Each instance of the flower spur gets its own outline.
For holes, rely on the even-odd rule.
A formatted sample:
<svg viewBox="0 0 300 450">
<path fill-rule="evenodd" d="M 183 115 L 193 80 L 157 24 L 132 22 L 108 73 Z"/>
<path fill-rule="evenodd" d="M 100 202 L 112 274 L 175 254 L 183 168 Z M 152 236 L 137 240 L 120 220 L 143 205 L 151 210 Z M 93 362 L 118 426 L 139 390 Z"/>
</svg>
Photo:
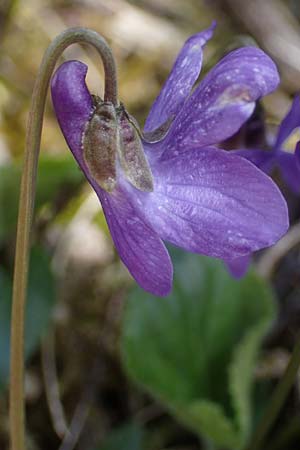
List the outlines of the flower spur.
<svg viewBox="0 0 300 450">
<path fill-rule="evenodd" d="M 256 100 L 274 90 L 280 81 L 273 61 L 259 49 L 251 47 L 241 48 L 230 53 L 217 64 L 191 93 L 201 69 L 204 45 L 212 37 L 214 25 L 207 29 L 189 38 L 178 55 L 172 70 L 150 111 L 142 134 L 124 107 L 98 99 L 90 94 L 85 83 L 87 67 L 79 61 L 68 61 L 60 66 L 53 77 L 51 85 L 54 108 L 64 136 L 75 158 L 100 200 L 115 245 L 122 260 L 136 281 L 146 290 L 156 295 L 168 295 L 172 286 L 172 264 L 163 240 L 190 251 L 228 260 L 234 259 L 275 243 L 288 229 L 288 219 L 286 203 L 277 187 L 269 177 L 245 159 L 213 146 L 233 135 L 252 114 Z"/>
</svg>

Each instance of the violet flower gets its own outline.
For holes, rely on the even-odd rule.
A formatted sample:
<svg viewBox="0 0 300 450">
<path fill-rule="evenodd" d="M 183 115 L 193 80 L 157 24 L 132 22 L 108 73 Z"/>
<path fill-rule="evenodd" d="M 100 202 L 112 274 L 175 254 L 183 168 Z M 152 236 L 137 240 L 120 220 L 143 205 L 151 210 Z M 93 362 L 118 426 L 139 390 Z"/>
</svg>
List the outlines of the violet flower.
<svg viewBox="0 0 300 450">
<path fill-rule="evenodd" d="M 234 152 L 250 161 L 266 173 L 270 174 L 275 167 L 279 168 L 282 177 L 286 184 L 294 193 L 299 194 L 300 192 L 300 146 L 292 143 L 295 148 L 290 149 L 293 151 L 286 151 L 284 148 L 287 142 L 293 138 L 298 141 L 300 138 L 299 129 L 300 131 L 300 97 L 296 96 L 289 111 L 280 124 L 277 135 L 274 142 L 271 145 L 270 150 L 254 149 L 251 148 L 235 150 Z"/>
<path fill-rule="evenodd" d="M 275 89 L 279 81 L 277 70 L 271 59 L 258 48 L 248 47 L 233 51 L 220 61 L 191 93 L 201 69 L 204 46 L 213 34 L 214 26 L 189 38 L 179 54 L 170 74 L 149 113 L 142 138 L 138 135 L 137 126 L 122 106 L 114 109 L 112 104 L 104 103 L 90 95 L 85 83 L 87 67 L 79 61 L 69 61 L 59 67 L 52 80 L 52 95 L 55 112 L 66 140 L 80 167 L 99 198 L 115 245 L 123 262 L 137 282 L 146 290 L 156 295 L 168 295 L 172 286 L 172 264 L 162 239 L 190 251 L 228 260 L 242 256 L 275 243 L 288 229 L 288 219 L 286 203 L 277 187 L 270 178 L 248 161 L 213 146 L 234 134 L 252 113 L 257 99 Z M 113 152 L 108 151 L 114 144 L 116 148 Z M 113 142 L 112 136 L 117 137 L 117 144 Z"/>
</svg>

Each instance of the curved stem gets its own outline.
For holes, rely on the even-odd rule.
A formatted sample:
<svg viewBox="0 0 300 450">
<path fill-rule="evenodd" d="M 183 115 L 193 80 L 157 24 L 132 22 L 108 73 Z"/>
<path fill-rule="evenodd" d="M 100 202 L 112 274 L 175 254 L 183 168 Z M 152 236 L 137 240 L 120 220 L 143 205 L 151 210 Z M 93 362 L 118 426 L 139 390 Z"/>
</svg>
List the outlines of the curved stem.
<svg viewBox="0 0 300 450">
<path fill-rule="evenodd" d="M 25 450 L 25 423 L 23 378 L 24 374 L 24 322 L 30 243 L 30 237 L 35 197 L 37 169 L 44 110 L 49 82 L 57 61 L 62 52 L 70 45 L 74 43 L 87 43 L 93 45 L 99 53 L 103 62 L 105 73 L 105 100 L 110 101 L 117 106 L 118 102 L 116 68 L 112 53 L 105 40 L 94 31 L 82 28 L 71 28 L 60 34 L 50 45 L 46 51 L 42 61 L 33 91 L 31 109 L 29 114 L 25 148 L 24 165 L 21 184 L 15 258 L 11 328 L 11 354 L 10 377 L 10 428 L 11 450 Z"/>
<path fill-rule="evenodd" d="M 246 450 L 259 450 L 278 415 L 296 379 L 300 364 L 300 334 L 298 334 L 294 348 L 288 365 L 283 376 L 276 387 L 269 403 L 266 409 L 249 446 Z"/>
</svg>

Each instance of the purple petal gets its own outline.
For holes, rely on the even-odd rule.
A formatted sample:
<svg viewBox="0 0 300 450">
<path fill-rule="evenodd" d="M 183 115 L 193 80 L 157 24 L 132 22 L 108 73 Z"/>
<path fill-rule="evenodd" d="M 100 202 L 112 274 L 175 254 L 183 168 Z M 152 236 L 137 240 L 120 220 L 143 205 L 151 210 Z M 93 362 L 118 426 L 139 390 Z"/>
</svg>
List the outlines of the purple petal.
<svg viewBox="0 0 300 450">
<path fill-rule="evenodd" d="M 141 216 L 133 206 L 129 198 L 119 190 L 109 195 L 100 188 L 91 177 L 82 156 L 82 135 L 92 110 L 92 104 L 91 97 L 85 83 L 87 68 L 84 64 L 76 61 L 69 61 L 60 66 L 56 72 L 51 83 L 53 103 L 56 114 L 66 140 L 80 167 L 97 194 L 102 204 L 109 228 L 118 251 L 122 260 L 138 283 L 146 290 L 156 295 L 166 295 L 170 292 L 172 284 L 172 265 L 168 252 L 157 234 L 142 220 Z"/>
<path fill-rule="evenodd" d="M 228 270 L 233 277 L 237 279 L 242 278 L 246 273 L 248 269 L 251 262 L 251 254 L 243 256 L 230 260 L 224 261 L 226 265 Z"/>
<path fill-rule="evenodd" d="M 234 150 L 229 153 L 231 153 L 242 157 L 253 163 L 257 167 L 269 175 L 276 162 L 276 155 L 273 150 L 250 149 L 237 149 L 239 150 Z"/>
<path fill-rule="evenodd" d="M 282 151 L 277 151 L 277 163 L 281 170 L 281 174 L 283 179 L 289 188 L 296 194 L 300 193 L 300 167 L 298 163 L 298 158 L 297 154 L 294 154 Z"/>
<path fill-rule="evenodd" d="M 137 282 L 141 287 L 155 295 L 162 296 L 168 295 L 171 292 L 173 272 L 172 263 L 166 248 L 159 237 L 142 219 L 141 215 L 133 205 L 128 195 L 120 190 L 115 191 L 111 194 L 107 194 L 100 187 L 93 185 L 101 202 L 112 237 L 121 259 Z"/>
<path fill-rule="evenodd" d="M 299 141 L 296 146 L 295 153 L 296 163 L 300 171 L 300 141 Z"/>
<path fill-rule="evenodd" d="M 203 48 L 208 40 L 212 37 L 214 29 L 216 25 L 215 22 L 209 28 L 201 32 L 190 37 L 184 45 L 177 58 L 169 76 L 164 85 L 159 95 L 154 102 L 146 121 L 145 126 L 145 131 L 153 131 L 168 120 L 171 117 L 176 115 L 180 109 L 198 77 L 201 69 L 203 57 Z"/>
<path fill-rule="evenodd" d="M 278 133 L 275 145 L 274 147 L 277 149 L 280 149 L 284 142 L 289 136 L 295 128 L 300 127 L 300 97 L 296 96 L 293 101 L 291 108 L 281 123 Z"/>
<path fill-rule="evenodd" d="M 52 78 L 51 85 L 52 100 L 57 118 L 65 138 L 70 148 L 78 162 L 83 164 L 82 151 L 82 137 L 85 126 L 92 112 L 92 99 L 85 82 L 87 70 L 87 66 L 79 61 L 67 61 L 59 67 Z M 87 168 L 84 172 L 86 173 Z"/>
<path fill-rule="evenodd" d="M 174 141 L 177 141 L 176 150 L 183 150 L 187 147 L 197 147 L 220 142 L 232 136 L 252 114 L 255 106 L 255 101 L 274 90 L 279 82 L 279 76 L 275 64 L 263 51 L 253 47 L 245 47 L 232 52 L 223 58 L 208 74 L 185 104 L 181 111 L 177 116 L 166 138 L 166 144 L 165 157 L 170 157 L 173 153 Z"/>
<path fill-rule="evenodd" d="M 224 259 L 232 259 L 271 245 L 285 233 L 288 227 L 288 216 L 286 203 L 275 183 L 266 175 L 247 160 L 220 149 L 210 147 L 187 151 L 171 159 L 155 163 L 152 167 L 155 183 L 154 192 L 146 195 L 138 193 L 140 204 L 146 218 L 154 230 L 164 239 L 187 250 Z"/>
</svg>

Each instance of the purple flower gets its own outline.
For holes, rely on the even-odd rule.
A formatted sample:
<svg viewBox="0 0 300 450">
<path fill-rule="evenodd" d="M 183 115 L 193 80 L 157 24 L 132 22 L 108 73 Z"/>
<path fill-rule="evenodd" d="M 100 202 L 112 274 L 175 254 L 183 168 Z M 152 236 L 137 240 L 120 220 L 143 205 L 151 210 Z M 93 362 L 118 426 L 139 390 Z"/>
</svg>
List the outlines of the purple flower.
<svg viewBox="0 0 300 450">
<path fill-rule="evenodd" d="M 277 166 L 280 170 L 282 177 L 288 186 L 294 193 L 299 194 L 300 192 L 300 144 L 296 145 L 296 141 L 293 146 L 296 148 L 295 152 L 285 151 L 284 147 L 289 140 L 293 141 L 293 138 L 299 140 L 300 136 L 299 132 L 300 126 L 300 97 L 296 96 L 289 111 L 282 121 L 278 131 L 277 136 L 270 150 L 266 150 L 249 148 L 236 150 L 235 153 L 247 159 L 268 174 Z"/>
<path fill-rule="evenodd" d="M 200 72 L 204 45 L 212 36 L 214 25 L 208 29 L 189 38 L 179 54 L 170 74 L 152 107 L 146 121 L 143 141 L 139 136 L 137 126 L 122 106 L 116 108 L 91 96 L 85 84 L 87 67 L 79 61 L 68 61 L 58 68 L 52 80 L 52 97 L 56 114 L 66 140 L 81 169 L 100 199 L 112 237 L 122 260 L 138 283 L 146 290 L 156 295 L 168 295 L 172 285 L 172 264 L 162 239 L 190 251 L 228 260 L 237 258 L 273 244 L 285 233 L 288 227 L 287 207 L 282 195 L 271 179 L 247 160 L 212 146 L 236 132 L 252 113 L 257 99 L 275 89 L 279 81 L 277 70 L 272 60 L 259 49 L 250 47 L 238 49 L 229 54 L 218 63 L 191 93 Z M 148 139 L 156 137 L 158 142 L 150 143 Z"/>
</svg>

